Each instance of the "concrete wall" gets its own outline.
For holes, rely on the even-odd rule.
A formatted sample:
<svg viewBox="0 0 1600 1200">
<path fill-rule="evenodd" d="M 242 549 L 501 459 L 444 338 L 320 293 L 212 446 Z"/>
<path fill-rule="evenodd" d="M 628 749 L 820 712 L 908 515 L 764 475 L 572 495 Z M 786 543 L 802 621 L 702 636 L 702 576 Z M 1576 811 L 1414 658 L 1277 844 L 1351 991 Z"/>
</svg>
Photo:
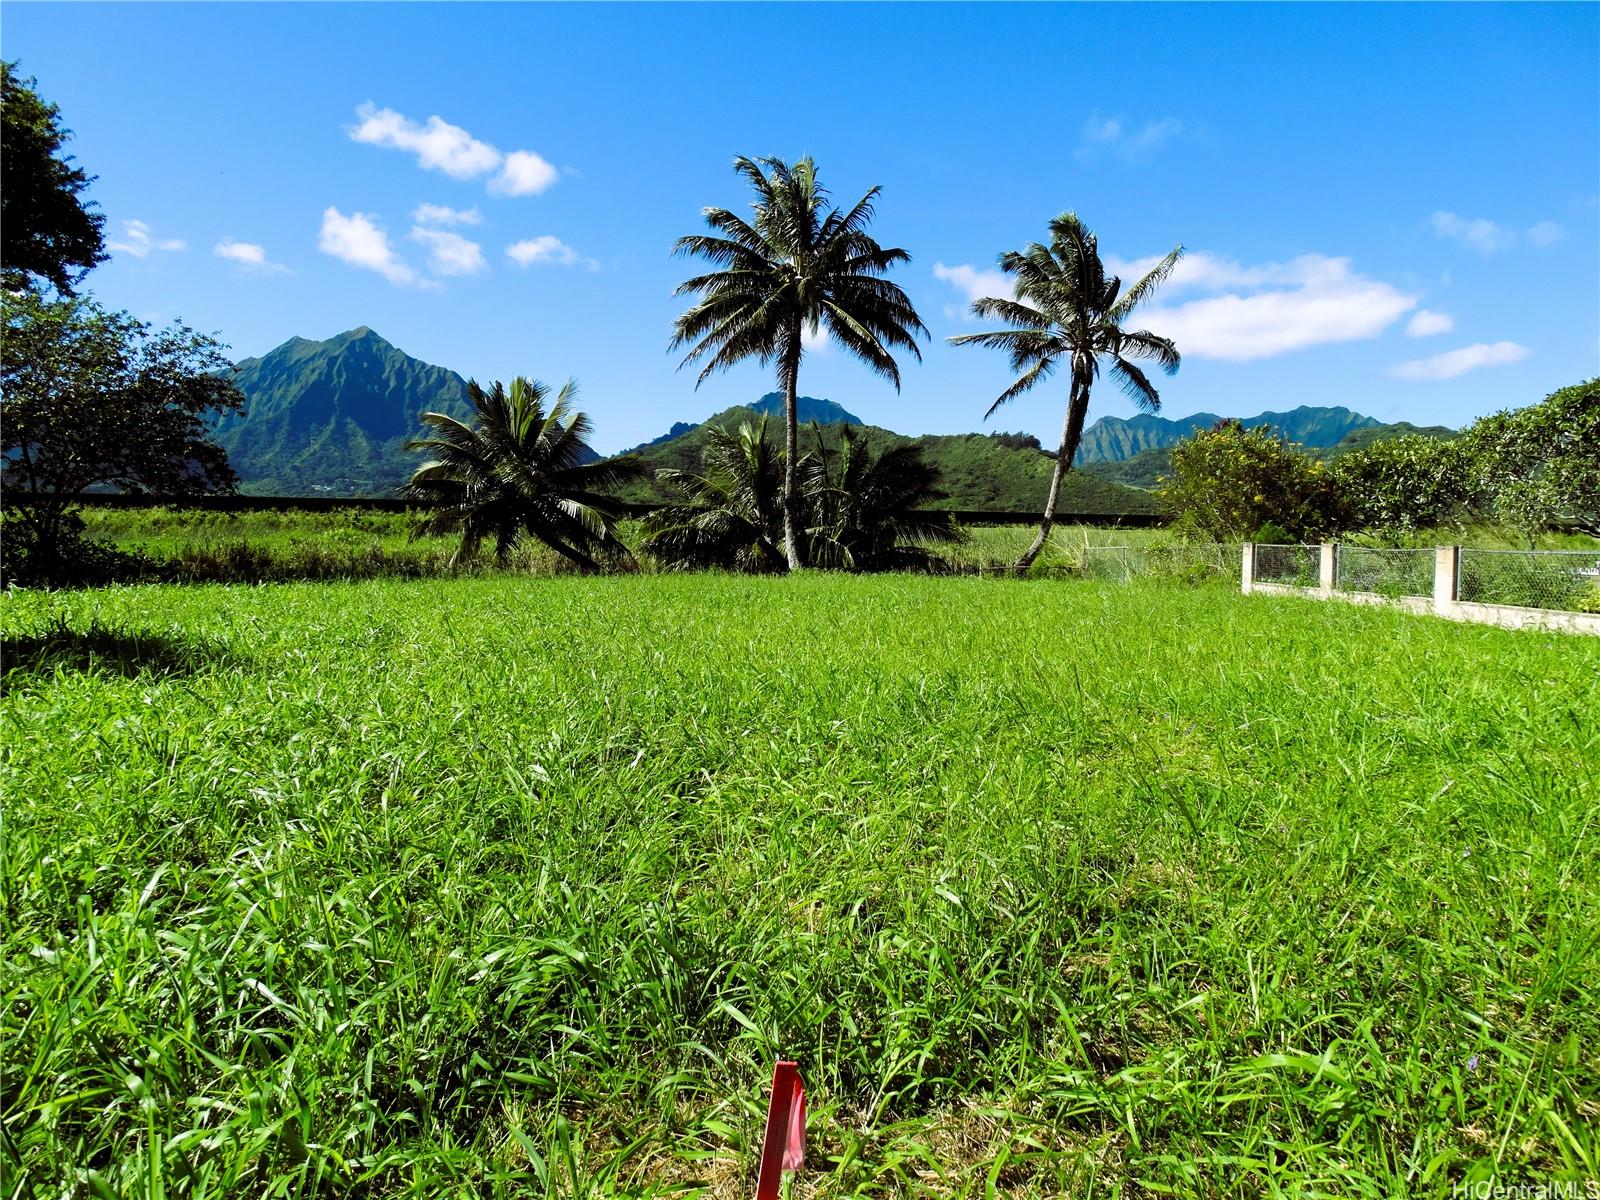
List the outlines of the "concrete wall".
<svg viewBox="0 0 1600 1200">
<path fill-rule="evenodd" d="M 1320 547 L 1319 586 L 1314 588 L 1262 582 L 1254 579 L 1255 545 L 1247 543 L 1242 549 L 1241 590 L 1247 594 L 1285 595 L 1391 607 L 1414 613 L 1438 616 L 1458 621 L 1489 624 L 1512 629 L 1538 629 L 1600 636 L 1600 614 L 1474 603 L 1459 601 L 1460 546 L 1439 547 L 1436 551 L 1432 597 L 1388 597 L 1370 593 L 1336 591 L 1334 585 L 1335 545 L 1325 543 Z"/>
</svg>

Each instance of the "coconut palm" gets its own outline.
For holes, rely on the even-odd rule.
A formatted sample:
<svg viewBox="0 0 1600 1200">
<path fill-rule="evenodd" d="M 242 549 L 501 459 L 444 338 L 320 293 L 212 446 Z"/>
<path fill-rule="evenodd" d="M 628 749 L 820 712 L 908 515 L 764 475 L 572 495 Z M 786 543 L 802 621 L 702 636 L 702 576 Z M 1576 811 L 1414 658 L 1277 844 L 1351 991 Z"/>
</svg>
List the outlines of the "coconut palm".
<svg viewBox="0 0 1600 1200">
<path fill-rule="evenodd" d="M 640 548 L 673 569 L 715 566 L 750 572 L 781 572 L 788 566 L 781 548 L 783 524 L 781 502 L 783 458 L 768 437 L 766 416 L 757 423 L 744 422 L 736 433 L 720 427 L 709 428 L 701 474 L 674 470 L 657 471 L 657 479 L 682 496 L 682 502 L 660 506 L 645 518 L 646 537 Z"/>
<path fill-rule="evenodd" d="M 810 539 L 815 562 L 858 570 L 881 570 L 936 567 L 940 560 L 928 548 L 930 544 L 951 544 L 965 539 L 951 514 L 926 508 L 944 495 L 938 488 L 939 470 L 923 460 L 920 446 L 906 442 L 875 453 L 870 433 L 847 424 L 841 429 L 838 452 L 829 452 L 816 425 L 817 447 L 802 463 L 811 516 Z"/>
<path fill-rule="evenodd" d="M 406 497 L 437 505 L 418 532 L 461 532 L 461 543 L 451 565 L 475 556 L 484 541 L 492 538 L 501 564 L 526 536 L 532 536 L 585 570 L 599 569 L 596 556 L 619 562 L 629 554 L 612 529 L 622 510 L 603 490 L 638 476 L 640 468 L 631 456 L 597 461 L 587 440 L 593 429 L 587 415 L 572 408 L 577 386 L 568 380 L 547 410 L 548 386 L 519 376 L 507 387 L 495 381 L 487 391 L 472 380 L 467 389 L 477 419 L 473 426 L 441 412 L 426 412 L 420 418 L 433 434 L 407 442 L 407 449 L 432 454 L 401 491 Z"/>
<path fill-rule="evenodd" d="M 1159 393 L 1134 359 L 1151 359 L 1170 376 L 1178 369 L 1181 357 L 1172 340 L 1143 330 L 1129 331 L 1123 327 L 1136 308 L 1169 276 L 1183 252 L 1178 246 L 1126 291 L 1120 278 L 1108 275 L 1099 255 L 1095 235 L 1070 211 L 1050 222 L 1051 245 L 1034 242 L 1024 252 L 1008 251 L 999 257 L 999 266 L 1014 279 L 1015 299 L 984 297 L 971 304 L 975 316 L 1007 322 L 1012 328 L 949 338 L 952 344 L 989 346 L 1009 353 L 1011 369 L 1021 374 L 988 408 L 986 419 L 1002 406 L 1051 376 L 1063 362 L 1070 368 L 1070 393 L 1039 534 L 1015 565 L 1020 570 L 1030 566 L 1049 538 L 1063 475 L 1071 469 L 1079 444 L 1093 384 L 1104 364 L 1140 408 L 1153 412 L 1159 410 Z"/>
<path fill-rule="evenodd" d="M 706 208 L 703 215 L 714 233 L 679 238 L 674 252 L 706 258 L 719 269 L 685 280 L 676 295 L 699 294 L 702 299 L 677 319 L 672 347 L 691 346 L 682 364 L 704 361 L 696 386 L 715 372 L 753 357 L 764 366 L 775 363 L 785 399 L 784 481 L 782 491 L 785 554 L 790 570 L 804 566 L 796 405 L 805 338 L 825 329 L 830 339 L 899 387 L 899 370 L 889 348 L 900 347 L 921 360 L 916 338 L 928 334 L 905 292 L 883 277 L 890 267 L 910 260 L 904 249 L 885 249 L 866 233 L 880 189 L 874 186 L 848 211 L 831 206 L 809 157 L 791 165 L 774 156 L 757 160 L 740 156 L 733 165 L 756 193 L 749 222 L 724 208 Z"/>
</svg>

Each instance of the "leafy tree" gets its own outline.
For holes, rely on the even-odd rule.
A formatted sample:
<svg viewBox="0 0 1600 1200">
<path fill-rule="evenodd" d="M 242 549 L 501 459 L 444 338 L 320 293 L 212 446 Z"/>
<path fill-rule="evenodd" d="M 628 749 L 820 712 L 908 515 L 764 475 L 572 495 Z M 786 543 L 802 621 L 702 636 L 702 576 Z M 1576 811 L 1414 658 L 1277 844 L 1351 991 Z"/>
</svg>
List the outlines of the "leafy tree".
<svg viewBox="0 0 1600 1200">
<path fill-rule="evenodd" d="M 1221 542 L 1251 539 L 1265 527 L 1274 527 L 1294 541 L 1318 541 L 1341 524 L 1337 487 L 1327 467 L 1285 443 L 1267 425 L 1246 429 L 1237 421 L 1227 421 L 1171 447 L 1172 473 L 1159 494 L 1162 506 L 1180 531 Z"/>
<path fill-rule="evenodd" d="M 426 412 L 421 418 L 434 434 L 408 442 L 407 448 L 434 456 L 414 473 L 401 494 L 437 505 L 419 532 L 462 534 L 454 564 L 476 555 L 484 541 L 493 538 L 497 559 L 503 563 L 526 536 L 531 536 L 586 570 L 600 569 L 596 556 L 619 562 L 629 555 L 612 528 L 623 514 L 617 502 L 603 492 L 637 474 L 639 466 L 630 455 L 595 462 L 587 440 L 593 429 L 587 415 L 571 408 L 577 385 L 569 380 L 546 410 L 547 386 L 518 376 L 508 389 L 497 381 L 487 390 L 470 380 L 467 391 L 477 419 L 473 426 L 444 413 Z"/>
<path fill-rule="evenodd" d="M 873 187 L 849 211 L 830 206 L 810 157 L 791 165 L 776 157 L 755 160 L 740 156 L 733 165 L 756 193 L 750 222 L 723 208 L 706 208 L 703 215 L 714 233 L 679 238 L 674 252 L 707 259 L 719 269 L 683 281 L 675 295 L 699 294 L 703 298 L 676 320 L 673 347 L 691 346 L 682 365 L 705 360 L 697 384 L 716 372 L 753 357 L 764 366 L 775 363 L 785 399 L 785 473 L 782 494 L 785 554 L 791 571 L 804 566 L 796 402 L 805 337 L 825 328 L 833 341 L 899 387 L 899 370 L 889 347 L 904 348 L 920 360 L 916 337 L 927 332 L 905 292 L 883 277 L 892 266 L 910 261 L 904 249 L 884 249 L 866 232 L 881 188 Z"/>
<path fill-rule="evenodd" d="M 754 573 L 781 572 L 788 568 L 783 546 L 784 526 L 781 498 L 784 474 L 782 453 L 767 437 L 767 418 L 763 414 L 758 423 L 743 422 L 736 433 L 720 426 L 709 429 L 700 473 L 668 469 L 658 471 L 657 478 L 683 497 L 680 502 L 655 508 L 646 519 L 643 550 L 672 568 L 717 567 Z"/>
<path fill-rule="evenodd" d="M 802 465 L 806 479 L 806 493 L 812 511 L 810 533 L 813 559 L 820 564 L 859 570 L 884 570 L 931 566 L 937 561 L 927 544 L 960 542 L 964 536 L 948 512 L 928 511 L 927 506 L 941 498 L 938 470 L 926 462 L 916 444 L 898 444 L 876 452 L 869 433 L 844 426 L 837 454 L 830 453 L 818 430 L 817 449 Z"/>
<path fill-rule="evenodd" d="M 230 365 L 218 340 L 177 323 L 156 331 L 124 312 L 109 312 L 87 299 L 47 299 L 30 289 L 3 293 L 5 328 L 0 354 L 0 423 L 3 427 L 3 465 L 0 478 L 16 511 L 19 527 L 33 548 L 34 573 L 53 580 L 69 574 L 74 497 L 95 486 L 177 495 L 234 490 L 237 481 L 223 450 L 209 439 L 211 424 L 218 413 L 242 411 L 244 398 L 220 373 Z"/>
<path fill-rule="evenodd" d="M 1556 523 L 1566 521 L 1600 537 L 1600 378 L 1555 391 L 1538 405 L 1480 418 L 1461 439 L 1472 461 L 1478 503 L 1490 515 L 1514 525 L 1531 535 Z"/>
<path fill-rule="evenodd" d="M 975 316 L 1008 322 L 1013 328 L 949 338 L 952 344 L 985 346 L 1005 351 L 1018 378 L 991 405 L 985 417 L 1052 375 L 1063 362 L 1070 368 L 1071 385 L 1060 441 L 1039 533 L 1015 565 L 1022 570 L 1030 566 L 1048 540 L 1064 474 L 1071 470 L 1083 430 L 1092 385 L 1105 364 L 1135 402 L 1148 412 L 1159 410 L 1159 393 L 1134 359 L 1151 359 L 1170 376 L 1179 368 L 1180 354 L 1170 339 L 1145 331 L 1123 329 L 1136 308 L 1168 277 L 1183 253 L 1177 246 L 1138 282 L 1124 291 L 1120 277 L 1108 276 L 1098 252 L 1096 237 L 1073 212 L 1050 222 L 1051 245 L 1034 242 L 1024 251 L 1003 252 L 998 261 L 1005 274 L 1015 277 L 1015 299 L 984 297 L 971 305 Z"/>
<path fill-rule="evenodd" d="M 1330 470 L 1343 502 L 1346 519 L 1352 527 L 1388 531 L 1407 531 L 1447 524 L 1463 516 L 1472 494 L 1468 454 L 1463 444 L 1415 434 L 1370 443 L 1333 461 Z"/>
<path fill-rule="evenodd" d="M 32 276 L 46 280 L 65 295 L 84 273 L 105 258 L 102 231 L 104 217 L 79 197 L 93 180 L 61 152 L 71 132 L 59 126 L 59 108 L 41 99 L 35 91 L 36 80 L 17 77 L 15 63 L 0 62 L 0 168 L 5 180 L 0 192 L 0 266 L 7 288 L 16 289 Z"/>
</svg>

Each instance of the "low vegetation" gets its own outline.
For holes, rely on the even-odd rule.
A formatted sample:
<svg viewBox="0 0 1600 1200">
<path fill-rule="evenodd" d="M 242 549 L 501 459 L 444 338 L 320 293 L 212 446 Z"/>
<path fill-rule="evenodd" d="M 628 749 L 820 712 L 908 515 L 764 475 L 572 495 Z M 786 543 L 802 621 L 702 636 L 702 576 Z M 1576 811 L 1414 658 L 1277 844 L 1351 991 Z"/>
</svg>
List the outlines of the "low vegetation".
<svg viewBox="0 0 1600 1200">
<path fill-rule="evenodd" d="M 946 565 L 934 549 L 959 544 L 965 537 L 948 512 L 927 507 L 939 497 L 937 471 L 923 460 L 915 445 L 901 444 L 876 449 L 871 433 L 843 426 L 833 448 L 814 426 L 815 445 L 798 462 L 800 536 L 804 560 L 815 565 L 855 571 L 935 569 Z M 677 499 L 656 509 L 645 518 L 642 552 L 668 569 L 722 568 L 756 573 L 785 572 L 784 455 L 769 434 L 765 416 L 756 423 L 744 423 L 736 434 L 715 426 L 710 432 L 700 472 L 662 471 L 658 477 Z"/>
<path fill-rule="evenodd" d="M 1600 650 L 1584 641 L 1454 625 L 1350 606 L 1256 601 L 1226 591 L 821 574 L 779 581 L 722 576 L 475 580 L 14 594 L 5 601 L 4 912 L 7 1179 L 19 1193 L 145 1196 L 662 1193 L 700 1183 L 715 1197 L 749 1195 L 769 1064 L 780 1053 L 800 1060 L 812 1099 L 807 1195 L 1434 1195 L 1463 1180 L 1593 1178 L 1600 1130 L 1600 859 L 1588 831 L 1600 782 Z"/>
<path fill-rule="evenodd" d="M 1161 506 L 1179 529 L 1191 529 L 1213 539 L 1308 540 L 1357 534 L 1401 539 L 1425 528 L 1488 523 L 1520 531 L 1528 548 L 1553 528 L 1568 528 L 1600 537 L 1600 378 L 1555 391 L 1538 404 L 1481 418 L 1454 440 L 1417 434 L 1370 442 L 1327 463 L 1283 441 L 1267 426 L 1246 429 L 1237 422 L 1223 422 L 1170 449 L 1171 475 L 1162 481 Z"/>
</svg>

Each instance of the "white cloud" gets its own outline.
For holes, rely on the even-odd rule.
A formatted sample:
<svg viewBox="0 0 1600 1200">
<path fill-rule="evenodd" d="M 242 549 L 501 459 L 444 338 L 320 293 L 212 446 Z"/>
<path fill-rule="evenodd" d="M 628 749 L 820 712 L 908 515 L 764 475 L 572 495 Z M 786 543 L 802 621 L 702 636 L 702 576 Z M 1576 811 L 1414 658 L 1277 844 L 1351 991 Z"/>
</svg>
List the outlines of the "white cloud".
<svg viewBox="0 0 1600 1200">
<path fill-rule="evenodd" d="M 472 137 L 466 130 L 450 124 L 437 116 L 430 116 L 424 126 L 391 109 L 379 109 L 369 100 L 357 108 L 357 115 L 362 122 L 348 132 L 352 140 L 414 153 L 421 168 L 440 170 L 455 178 L 466 179 L 485 174 L 495 169 L 501 161 L 501 153 L 492 146 Z"/>
<path fill-rule="evenodd" d="M 433 225 L 479 225 L 484 220 L 477 207 L 461 210 L 442 205 L 422 203 L 412 213 L 412 220 L 418 224 Z"/>
<path fill-rule="evenodd" d="M 235 241 L 231 238 L 226 238 L 214 246 L 213 254 L 236 263 L 244 273 L 263 275 L 285 274 L 290 271 L 285 265 L 269 260 L 262 245 Z"/>
<path fill-rule="evenodd" d="M 1232 361 L 1248 361 L 1300 350 L 1315 345 L 1373 338 L 1416 305 L 1416 299 L 1390 284 L 1352 272 L 1349 259 L 1308 253 L 1285 263 L 1248 265 L 1198 252 L 1182 259 L 1159 293 L 1163 298 L 1187 291 L 1224 293 L 1172 305 L 1142 307 L 1133 323 L 1173 339 L 1185 356 Z M 1158 262 L 1159 257 L 1128 261 L 1107 257 L 1107 266 L 1128 281 L 1134 281 Z"/>
<path fill-rule="evenodd" d="M 411 230 L 409 237 L 426 245 L 429 250 L 429 266 L 436 274 L 448 276 L 472 275 L 489 269 L 480 245 L 454 232 L 429 228 L 419 225 Z"/>
<path fill-rule="evenodd" d="M 488 184 L 489 191 L 497 195 L 520 196 L 541 193 L 554 184 L 559 176 L 556 168 L 536 153 L 529 151 L 515 151 L 505 156 L 501 170 Z"/>
<path fill-rule="evenodd" d="M 1195 253 L 1182 258 L 1154 298 L 1168 299 L 1188 293 L 1197 297 L 1182 303 L 1148 304 L 1135 313 L 1134 325 L 1172 338 L 1185 356 L 1243 362 L 1325 344 L 1375 337 L 1416 306 L 1416 298 L 1388 283 L 1352 272 L 1349 259 L 1310 253 L 1285 263 L 1248 265 L 1206 253 Z M 1003 272 L 935 263 L 934 274 L 973 300 L 985 296 L 1010 296 L 1011 280 Z M 1126 260 L 1107 255 L 1106 267 L 1130 284 L 1154 267 L 1163 256 Z"/>
<path fill-rule="evenodd" d="M 1526 358 L 1531 352 L 1525 347 L 1510 341 L 1492 343 L 1479 343 L 1431 357 L 1399 363 L 1386 372 L 1390 377 L 1411 380 L 1443 380 L 1455 378 L 1482 367 L 1513 363 Z"/>
<path fill-rule="evenodd" d="M 1419 338 L 1450 332 L 1454 327 L 1453 318 L 1448 314 L 1422 309 L 1416 312 L 1408 323 L 1405 331 L 1408 337 Z"/>
<path fill-rule="evenodd" d="M 1485 218 L 1466 219 L 1451 212 L 1441 210 L 1434 213 L 1431 219 L 1432 228 L 1437 235 L 1454 240 L 1481 254 L 1488 255 L 1513 246 L 1517 239 L 1516 233 Z"/>
<path fill-rule="evenodd" d="M 519 266 L 524 268 L 537 265 L 550 265 L 571 266 L 581 263 L 592 271 L 600 269 L 600 264 L 595 260 L 584 256 L 552 235 L 542 235 L 513 243 L 506 248 L 506 255 Z"/>
<path fill-rule="evenodd" d="M 370 100 L 357 107 L 360 123 L 348 130 L 353 141 L 401 150 L 415 155 L 420 167 L 439 170 L 457 179 L 473 179 L 497 172 L 489 181 L 489 190 L 496 195 L 521 196 L 541 193 L 555 183 L 560 173 L 536 152 L 520 149 L 507 154 L 434 114 L 422 125 L 390 108 L 377 108 Z"/>
<path fill-rule="evenodd" d="M 149 225 L 141 220 L 127 220 L 122 223 L 124 241 L 107 241 L 106 246 L 111 252 L 124 254 L 141 259 L 145 258 L 153 251 L 173 252 L 187 250 L 187 243 L 181 239 L 169 239 L 159 240 L 152 237 Z"/>
<path fill-rule="evenodd" d="M 1528 230 L 1526 236 L 1528 241 L 1536 247 L 1543 248 L 1559 242 L 1565 235 L 1564 228 L 1552 221 L 1542 221 L 1537 223 Z"/>
<path fill-rule="evenodd" d="M 1129 162 L 1142 160 L 1169 141 L 1185 132 L 1185 123 L 1174 117 L 1166 117 L 1138 124 L 1132 123 L 1121 117 L 1106 117 L 1096 113 L 1091 115 L 1085 123 L 1080 144 L 1076 152 L 1079 158 L 1092 158 L 1102 149 L 1109 150 Z"/>
<path fill-rule="evenodd" d="M 1566 234 L 1559 224 L 1547 220 L 1538 222 L 1522 233 L 1484 218 L 1467 219 L 1447 211 L 1437 211 L 1432 215 L 1431 224 L 1436 235 L 1449 238 L 1486 256 L 1512 247 L 1524 240 L 1536 248 L 1544 248 L 1559 242 Z"/>
<path fill-rule="evenodd" d="M 802 331 L 802 345 L 805 350 L 814 353 L 827 353 L 830 345 L 830 335 L 826 325 L 819 325 L 814 333 L 808 328 Z"/>
<path fill-rule="evenodd" d="M 969 264 L 949 266 L 937 261 L 932 270 L 936 278 L 949 284 L 966 297 L 966 305 L 950 305 L 945 307 L 945 315 L 953 319 L 972 320 L 968 306 L 979 299 L 989 297 L 1010 298 L 1014 296 L 1013 280 L 1004 272 L 997 269 L 980 270 Z"/>
<path fill-rule="evenodd" d="M 375 271 L 397 286 L 429 286 L 420 276 L 394 252 L 385 232 L 370 215 L 357 212 L 345 217 L 335 206 L 324 211 L 319 243 L 320 250 L 353 266 Z"/>
</svg>

